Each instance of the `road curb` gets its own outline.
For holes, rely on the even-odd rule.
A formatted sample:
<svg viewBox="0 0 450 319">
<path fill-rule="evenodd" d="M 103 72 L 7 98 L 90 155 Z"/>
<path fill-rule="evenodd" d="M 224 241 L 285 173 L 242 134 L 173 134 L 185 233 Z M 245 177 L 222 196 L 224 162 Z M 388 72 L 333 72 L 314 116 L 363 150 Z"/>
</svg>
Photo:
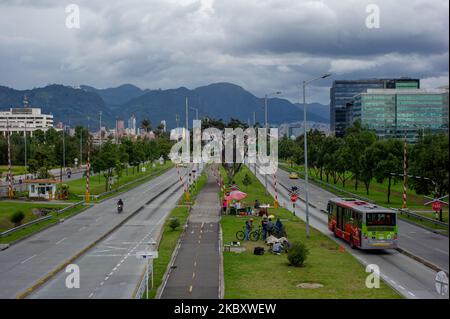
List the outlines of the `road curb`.
<svg viewBox="0 0 450 319">
<path fill-rule="evenodd" d="M 224 277 L 223 258 L 223 233 L 222 226 L 220 220 L 219 221 L 219 256 L 220 260 L 219 267 L 219 293 L 218 295 L 219 299 L 224 299 L 225 287 Z"/>
<path fill-rule="evenodd" d="M 144 268 L 141 274 L 140 278 L 132 295 L 133 300 L 138 298 L 137 294 L 141 285 L 142 285 L 142 281 L 145 281 L 144 277 L 146 273 L 146 269 Z M 170 215 L 170 212 L 164 219 L 162 223 L 162 226 L 158 235 L 158 237 L 156 241 L 157 243 L 156 247 L 159 250 L 160 243 L 162 239 L 164 231 L 164 226 L 168 219 Z M 169 197 L 176 192 L 181 188 L 181 185 L 173 191 L 168 197 Z M 183 194 L 179 197 L 182 198 Z M 143 298 L 142 297 L 141 295 L 139 299 Z M 178 201 L 180 199 L 177 199 L 177 203 Z"/>
<path fill-rule="evenodd" d="M 15 299 L 24 299 L 28 296 L 34 291 L 41 287 L 64 268 L 71 263 L 77 259 L 111 234 L 119 228 L 133 217 L 137 215 L 140 211 L 144 209 L 146 205 L 143 205 L 128 216 L 120 222 L 90 244 L 58 266 L 56 268 L 33 284 L 33 285 L 17 295 Z M 166 188 L 153 197 L 149 202 L 153 201 L 173 186 L 179 182 L 177 180 L 175 183 L 171 184 Z"/>
<path fill-rule="evenodd" d="M 394 249 L 406 256 L 415 260 L 433 270 L 437 272 L 444 271 L 448 277 L 449 273 L 448 272 L 442 269 L 431 262 L 421 257 L 415 255 L 407 250 L 406 250 L 402 248 L 398 247 Z"/>
</svg>

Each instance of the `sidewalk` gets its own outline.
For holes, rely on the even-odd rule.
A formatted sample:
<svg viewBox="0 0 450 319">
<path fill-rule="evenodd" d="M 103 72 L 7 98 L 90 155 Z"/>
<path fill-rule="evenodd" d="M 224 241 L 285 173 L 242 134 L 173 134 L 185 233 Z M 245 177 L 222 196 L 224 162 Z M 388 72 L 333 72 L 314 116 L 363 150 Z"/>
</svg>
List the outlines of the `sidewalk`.
<svg viewBox="0 0 450 319">
<path fill-rule="evenodd" d="M 217 196 L 218 186 L 208 170 L 208 181 L 197 197 L 196 203 L 193 207 L 188 221 L 188 225 L 180 247 L 174 263 L 174 268 L 170 273 L 165 287 L 161 295 L 161 299 L 188 299 L 192 298 L 201 299 L 215 299 L 219 298 L 220 255 L 219 242 L 219 233 L 220 207 Z"/>
</svg>

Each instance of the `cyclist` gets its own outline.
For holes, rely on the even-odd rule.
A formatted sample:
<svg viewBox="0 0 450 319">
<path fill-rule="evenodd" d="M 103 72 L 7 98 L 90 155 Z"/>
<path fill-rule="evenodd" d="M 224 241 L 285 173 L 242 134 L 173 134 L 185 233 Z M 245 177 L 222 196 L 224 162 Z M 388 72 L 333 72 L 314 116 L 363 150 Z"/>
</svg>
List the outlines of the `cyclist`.
<svg viewBox="0 0 450 319">
<path fill-rule="evenodd" d="M 245 240 L 248 241 L 249 239 L 249 234 L 251 231 L 253 227 L 253 218 L 250 218 L 252 219 L 246 221 L 245 224 Z"/>
</svg>

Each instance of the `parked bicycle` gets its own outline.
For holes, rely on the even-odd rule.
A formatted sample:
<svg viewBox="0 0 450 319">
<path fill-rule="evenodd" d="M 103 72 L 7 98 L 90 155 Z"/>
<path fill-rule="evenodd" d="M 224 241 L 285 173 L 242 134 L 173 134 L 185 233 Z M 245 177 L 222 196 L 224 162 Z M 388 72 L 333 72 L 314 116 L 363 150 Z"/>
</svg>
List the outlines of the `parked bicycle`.
<svg viewBox="0 0 450 319">
<path fill-rule="evenodd" d="M 260 225 L 259 228 L 250 232 L 249 235 L 249 240 L 254 241 L 258 241 L 262 236 L 262 228 Z M 242 231 L 237 231 L 236 233 L 236 237 L 239 241 L 243 241 L 245 238 L 245 225 L 243 228 L 244 230 Z"/>
</svg>

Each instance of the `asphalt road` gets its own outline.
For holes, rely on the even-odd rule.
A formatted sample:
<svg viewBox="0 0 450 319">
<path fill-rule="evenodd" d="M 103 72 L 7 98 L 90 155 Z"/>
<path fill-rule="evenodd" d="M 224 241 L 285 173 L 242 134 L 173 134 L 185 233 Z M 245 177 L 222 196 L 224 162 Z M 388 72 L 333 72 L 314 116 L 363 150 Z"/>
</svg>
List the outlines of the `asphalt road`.
<svg viewBox="0 0 450 319">
<path fill-rule="evenodd" d="M 144 218 L 146 222 L 143 226 L 131 226 L 140 224 L 133 218 L 102 242 L 96 249 L 103 245 L 108 245 L 108 241 L 124 243 L 116 247 L 125 247 L 129 253 L 132 242 L 143 243 L 147 240 L 143 238 L 150 233 L 152 237 L 162 217 L 168 210 L 170 205 L 170 200 L 163 201 L 164 196 L 146 206 L 149 200 L 165 189 L 174 184 L 168 191 L 170 193 L 174 186 L 179 184 L 176 169 L 171 169 L 163 174 L 125 193 L 120 194 L 94 206 L 83 212 L 59 224 L 20 242 L 5 250 L 0 252 L 0 298 L 13 298 L 34 284 L 41 278 L 109 231 L 133 212 L 143 206 L 143 210 L 138 214 L 136 218 Z M 80 269 L 82 277 L 89 278 L 99 271 L 106 276 L 115 267 L 109 267 L 115 262 L 94 262 L 90 264 L 84 258 L 89 259 L 88 256 L 81 259 L 84 271 Z M 116 210 L 116 204 L 118 197 L 122 198 L 125 204 L 123 213 L 118 214 Z M 48 296 L 56 297 L 55 293 L 49 289 L 38 291 L 44 298 L 46 290 Z M 85 287 L 89 294 L 79 293 L 87 299 L 92 291 Z M 58 281 L 48 283 L 50 287 L 57 287 Z M 66 291 L 67 297 L 71 294 L 76 297 L 76 293 Z M 91 287 L 89 281 L 82 281 Z M 103 296 L 99 291 L 97 297 Z M 161 209 L 156 208 L 159 202 Z M 130 245 L 124 244 L 129 240 Z M 121 269 L 128 270 L 125 266 Z"/>
<path fill-rule="evenodd" d="M 416 255 L 429 261 L 447 272 L 449 271 L 449 238 L 445 236 L 429 231 L 423 228 L 404 221 L 398 218 L 399 240 L 399 247 L 409 251 Z M 309 182 L 309 200 L 320 209 L 326 210 L 327 203 L 329 199 L 337 196 Z M 300 179 L 296 181 L 288 178 L 289 172 L 279 169 L 277 176 L 282 184 L 288 187 L 295 185 L 299 186 L 301 198 L 304 198 L 304 181 Z"/>
<path fill-rule="evenodd" d="M 208 174 L 208 182 L 199 194 L 190 214 L 187 228 L 174 263 L 175 267 L 170 273 L 166 284 L 161 295 L 161 299 L 215 299 L 219 298 L 219 278 L 220 274 L 219 269 L 220 261 L 219 232 L 220 208 L 217 195 L 218 187 L 212 176 Z"/>
<path fill-rule="evenodd" d="M 406 298 L 413 299 L 448 299 L 448 295 L 444 296 L 440 296 L 435 289 L 435 280 L 436 272 L 416 261 L 394 250 L 369 251 L 353 250 L 342 240 L 334 237 L 328 229 L 327 220 L 327 215 L 321 212 L 320 209 L 326 208 L 328 198 L 336 196 L 314 185 L 310 184 L 309 191 L 309 199 L 311 203 L 315 204 L 318 208 L 309 207 L 310 217 L 310 225 L 340 244 L 344 245 L 350 253 L 364 265 L 375 264 L 379 266 L 381 278 Z M 301 187 L 301 180 L 293 181 L 289 179 L 288 173 L 282 170 L 278 170 L 277 175 L 278 182 L 288 187 L 294 184 Z M 280 204 L 288 209 L 292 212 L 292 207 L 287 190 L 278 185 L 278 195 Z M 305 210 L 305 205 L 302 201 L 297 201 L 296 206 L 296 215 L 304 220 L 306 219 Z M 272 181 L 272 177 L 268 177 L 269 192 L 273 195 L 275 192 Z M 257 177 L 264 185 L 264 176 L 259 174 L 259 170 L 257 170 Z M 399 230 L 400 238 L 405 228 Z M 304 194 L 300 193 L 300 197 L 304 199 Z"/>
</svg>

